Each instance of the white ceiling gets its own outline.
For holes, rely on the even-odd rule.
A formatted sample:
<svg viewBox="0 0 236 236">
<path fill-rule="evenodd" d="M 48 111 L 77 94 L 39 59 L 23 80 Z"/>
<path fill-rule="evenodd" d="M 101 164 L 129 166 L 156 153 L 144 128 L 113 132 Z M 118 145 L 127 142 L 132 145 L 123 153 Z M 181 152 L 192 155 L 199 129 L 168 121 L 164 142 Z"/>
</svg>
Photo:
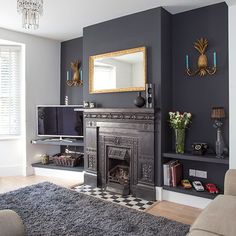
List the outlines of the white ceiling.
<svg viewBox="0 0 236 236">
<path fill-rule="evenodd" d="M 24 30 L 21 25 L 21 17 L 16 10 L 16 4 L 17 0 L 0 0 L 0 27 L 44 37 L 50 38 L 62 41 L 82 36 L 83 32 L 83 27 L 87 26 L 112 19 L 130 14 L 149 9 L 161 6 L 173 14 L 221 2 L 223 0 L 44 0 L 44 14 L 40 19 L 40 25 L 38 30 Z"/>
</svg>

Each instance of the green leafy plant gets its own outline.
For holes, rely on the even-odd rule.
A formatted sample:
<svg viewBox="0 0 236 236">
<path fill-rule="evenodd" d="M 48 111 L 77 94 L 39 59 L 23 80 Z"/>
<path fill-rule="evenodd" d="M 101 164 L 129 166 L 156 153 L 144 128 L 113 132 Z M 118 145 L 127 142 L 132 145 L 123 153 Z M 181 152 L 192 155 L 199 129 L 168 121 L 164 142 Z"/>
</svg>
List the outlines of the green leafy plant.
<svg viewBox="0 0 236 236">
<path fill-rule="evenodd" d="M 187 112 L 181 113 L 178 111 L 174 112 L 169 112 L 169 121 L 171 128 L 176 129 L 184 129 L 191 123 L 192 115 L 191 113 Z"/>
</svg>

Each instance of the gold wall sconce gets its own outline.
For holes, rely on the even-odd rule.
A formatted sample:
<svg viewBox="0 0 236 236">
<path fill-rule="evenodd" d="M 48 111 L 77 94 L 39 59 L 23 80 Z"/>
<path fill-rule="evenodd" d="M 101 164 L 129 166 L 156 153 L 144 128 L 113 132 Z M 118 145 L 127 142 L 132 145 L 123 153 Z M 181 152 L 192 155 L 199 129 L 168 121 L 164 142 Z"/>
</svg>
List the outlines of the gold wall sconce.
<svg viewBox="0 0 236 236">
<path fill-rule="evenodd" d="M 67 76 L 66 81 L 67 85 L 71 87 L 74 86 L 78 86 L 83 85 L 82 74 L 81 66 L 81 62 L 79 61 L 74 61 L 76 62 L 71 62 L 71 67 L 73 74 L 72 78 L 71 79 L 70 71 L 67 71 Z"/>
<path fill-rule="evenodd" d="M 202 77 L 208 75 L 213 75 L 215 74 L 217 70 L 216 65 L 216 52 L 213 53 L 213 67 L 208 67 L 208 61 L 207 57 L 205 53 L 208 46 L 208 40 L 203 38 L 201 38 L 194 43 L 194 47 L 200 54 L 199 58 L 198 59 L 197 67 L 198 67 L 195 71 L 191 71 L 191 70 L 189 67 L 189 57 L 190 56 L 186 55 L 186 71 L 187 75 L 192 76 L 198 75 Z"/>
</svg>

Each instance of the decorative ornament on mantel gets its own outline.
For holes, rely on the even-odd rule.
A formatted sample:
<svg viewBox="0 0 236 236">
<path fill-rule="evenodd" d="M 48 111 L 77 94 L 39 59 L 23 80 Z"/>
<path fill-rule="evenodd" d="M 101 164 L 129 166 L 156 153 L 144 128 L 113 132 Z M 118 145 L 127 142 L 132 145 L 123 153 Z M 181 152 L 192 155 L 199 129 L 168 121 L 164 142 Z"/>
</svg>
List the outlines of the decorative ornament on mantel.
<svg viewBox="0 0 236 236">
<path fill-rule="evenodd" d="M 142 96 L 141 92 L 138 92 L 138 96 L 134 101 L 135 106 L 136 106 L 140 108 L 144 106 L 145 104 L 145 100 Z"/>
<path fill-rule="evenodd" d="M 22 27 L 26 29 L 35 29 L 35 30 L 39 28 L 39 17 L 42 16 L 43 12 L 43 0 L 17 0 L 17 12 L 20 14 L 22 14 Z"/>
<path fill-rule="evenodd" d="M 73 72 L 73 76 L 71 80 L 70 75 L 70 71 L 67 71 L 67 82 L 66 80 L 67 85 L 71 87 L 74 86 L 78 86 L 83 85 L 82 74 L 81 66 L 81 62 L 78 60 L 79 61 L 71 62 L 71 68 Z"/>
<path fill-rule="evenodd" d="M 189 67 L 189 57 L 190 56 L 186 55 L 186 72 L 188 76 L 194 76 L 198 74 L 198 75 L 202 77 L 208 75 L 213 75 L 215 74 L 217 70 L 216 63 L 216 52 L 213 53 L 213 67 L 208 67 L 208 61 L 207 57 L 205 53 L 208 46 L 208 40 L 203 38 L 201 38 L 194 43 L 194 47 L 200 54 L 199 58 L 198 59 L 197 67 L 198 67 L 195 71 L 191 71 L 191 70 Z"/>
</svg>

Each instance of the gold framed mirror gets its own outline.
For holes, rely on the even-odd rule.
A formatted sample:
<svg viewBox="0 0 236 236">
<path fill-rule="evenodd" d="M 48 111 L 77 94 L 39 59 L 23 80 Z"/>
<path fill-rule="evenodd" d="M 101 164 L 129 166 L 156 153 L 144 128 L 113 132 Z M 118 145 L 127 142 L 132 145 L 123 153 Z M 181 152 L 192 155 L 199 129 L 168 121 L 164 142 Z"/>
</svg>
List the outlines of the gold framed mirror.
<svg viewBox="0 0 236 236">
<path fill-rule="evenodd" d="M 134 91 L 144 91 L 147 80 L 147 58 L 146 47 L 139 47 L 130 49 L 112 52 L 107 53 L 98 55 L 90 56 L 89 61 L 89 91 L 91 94 L 98 93 L 127 92 Z"/>
</svg>

